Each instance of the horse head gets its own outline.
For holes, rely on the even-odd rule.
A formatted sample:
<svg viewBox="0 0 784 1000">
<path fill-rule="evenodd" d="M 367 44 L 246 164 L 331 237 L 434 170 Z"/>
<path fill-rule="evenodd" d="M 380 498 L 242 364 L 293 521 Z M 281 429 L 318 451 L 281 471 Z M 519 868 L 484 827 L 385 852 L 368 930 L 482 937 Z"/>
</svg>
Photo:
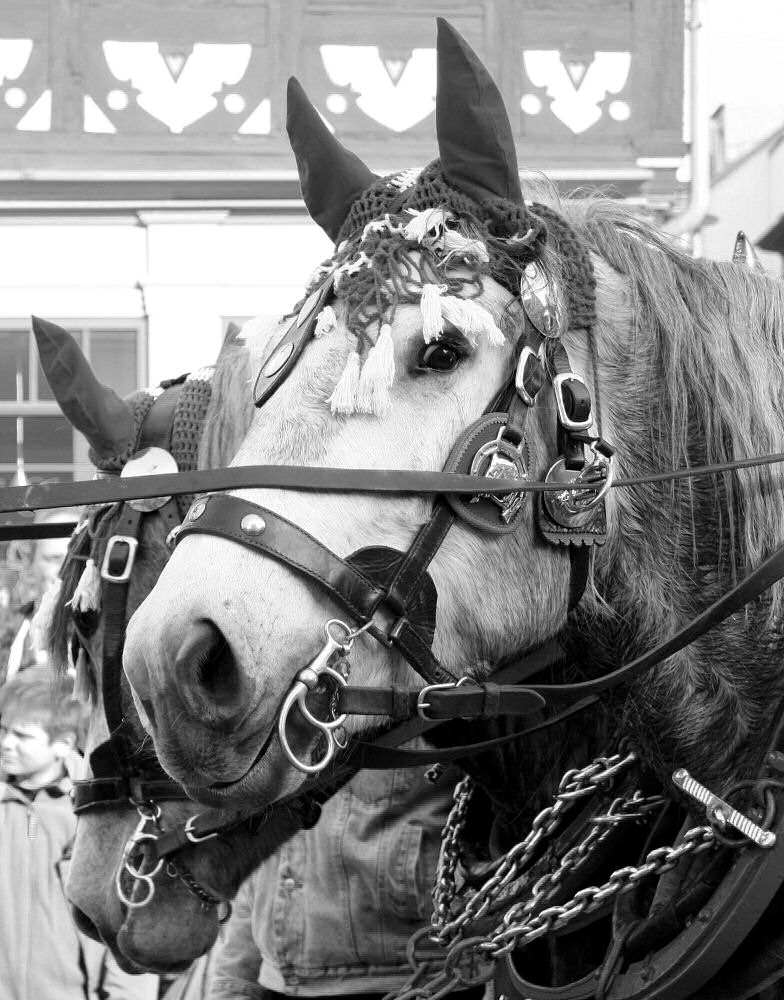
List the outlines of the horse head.
<svg viewBox="0 0 784 1000">
<path fill-rule="evenodd" d="M 168 558 L 171 523 L 161 512 L 171 507 L 139 511 L 138 544 L 126 585 L 115 599 L 101 573 L 112 568 L 103 561 L 113 538 L 128 530 L 127 511 L 118 505 L 88 509 L 74 535 L 61 573 L 62 585 L 48 620 L 39 619 L 54 664 L 75 664 L 78 687 L 93 707 L 85 752 L 91 764 L 90 776 L 75 787 L 79 818 L 66 889 L 78 926 L 89 935 L 103 939 L 127 971 L 175 972 L 184 969 L 215 942 L 221 915 L 243 879 L 258 863 L 299 826 L 294 814 L 253 818 L 216 810 L 209 819 L 226 830 L 201 842 L 183 837 L 183 848 L 157 861 L 148 856 L 161 834 L 185 830 L 205 814 L 165 777 L 139 722 L 119 662 L 124 622 L 150 590 Z M 140 429 L 159 392 L 142 391 L 124 401 L 98 382 L 70 334 L 49 322 L 33 321 L 44 371 L 64 412 L 89 441 L 93 459 L 105 475 L 120 471 L 138 450 Z M 245 347 L 228 338 L 213 370 L 205 369 L 181 383 L 170 421 L 170 446 L 181 471 L 194 468 L 208 457 L 225 462 L 249 417 L 244 395 L 236 390 L 248 380 Z M 123 773 L 139 790 L 136 804 L 122 795 Z M 222 417 L 232 412 L 231 432 L 210 414 L 217 406 Z"/>
<path fill-rule="evenodd" d="M 295 81 L 289 85 L 289 129 L 307 208 L 336 243 L 334 255 L 317 270 L 304 298 L 274 333 L 250 342 L 258 411 L 232 463 L 399 470 L 440 470 L 548 481 L 543 499 L 522 493 L 468 500 L 318 491 L 257 489 L 197 499 L 156 587 L 130 621 L 124 663 L 140 712 L 164 767 L 198 799 L 236 804 L 271 802 L 296 790 L 324 758 L 331 729 L 343 726 L 350 738 L 386 727 L 395 707 L 346 716 L 337 710 L 346 688 L 422 689 L 486 679 L 495 666 L 560 635 L 582 677 L 597 678 L 682 626 L 765 554 L 780 536 L 763 497 L 782 494 L 776 475 L 764 470 L 685 486 L 666 481 L 673 469 L 775 451 L 782 421 L 782 291 L 776 284 L 737 266 L 693 261 L 650 227 L 606 202 L 558 205 L 551 194 L 531 204 L 522 197 L 511 129 L 498 89 L 467 44 L 442 20 L 438 34 L 437 160 L 423 169 L 377 178 L 331 136 Z M 761 734 L 770 731 L 769 698 L 780 694 L 775 624 L 781 608 L 781 590 L 635 681 L 614 703 L 614 718 L 661 776 L 682 765 L 722 784 L 759 760 Z M 660 479 L 635 489 L 610 489 L 613 471 L 625 475 L 659 474 Z M 737 669 L 738 651 L 755 658 L 755 675 Z M 754 311 L 753 332 L 740 317 Z"/>
<path fill-rule="evenodd" d="M 509 123 L 498 90 L 472 52 L 444 22 L 439 30 L 438 160 L 422 171 L 377 178 L 331 137 L 294 80 L 289 87 L 289 128 L 309 211 L 338 243 L 334 255 L 318 272 L 309 290 L 321 295 L 316 331 L 285 380 L 260 408 L 234 462 L 254 462 L 390 469 L 441 469 L 468 426 L 487 412 L 514 372 L 526 315 L 518 293 L 522 271 L 530 263 L 545 282 L 553 259 L 543 244 L 546 225 L 523 204 Z M 272 730 L 293 676 L 319 652 L 327 620 L 346 615 L 319 586 L 286 564 L 207 536 L 184 536 L 151 598 L 131 621 L 124 663 L 163 765 L 196 796 L 212 793 L 265 802 L 293 791 L 299 781 Z M 570 566 L 566 549 L 539 556 L 542 547 L 531 518 L 517 516 L 518 531 L 496 537 L 459 526 L 448 533 L 429 569 L 438 598 L 437 615 L 424 608 L 422 626 L 447 674 L 461 677 L 467 665 L 488 664 L 557 633 L 567 615 Z M 359 563 L 405 551 L 430 515 L 431 498 L 396 499 L 248 490 L 242 494 L 297 525 L 344 560 L 359 552 Z M 362 635 L 355 642 L 350 681 L 372 686 L 396 677 L 404 687 L 423 683 L 395 648 Z M 532 410 L 516 462 L 525 475 L 546 463 L 555 450 L 554 405 Z M 258 371 L 275 368 L 274 336 L 249 344 Z M 315 743 L 311 730 L 292 717 L 290 742 L 306 758 Z M 564 311 L 565 303 L 544 302 L 536 318 Z M 368 721 L 347 720 L 349 734 L 368 728 Z M 574 295 L 574 323 L 579 324 L 578 307 L 585 280 Z"/>
</svg>

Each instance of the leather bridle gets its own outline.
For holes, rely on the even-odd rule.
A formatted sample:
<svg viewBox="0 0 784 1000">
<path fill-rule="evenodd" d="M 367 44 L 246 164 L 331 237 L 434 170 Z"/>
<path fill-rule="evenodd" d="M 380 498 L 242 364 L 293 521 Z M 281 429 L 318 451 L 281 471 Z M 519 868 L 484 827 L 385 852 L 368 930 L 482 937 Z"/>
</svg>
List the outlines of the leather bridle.
<svg viewBox="0 0 784 1000">
<path fill-rule="evenodd" d="M 469 499 L 455 494 L 436 496 L 430 515 L 405 553 L 383 546 L 368 546 L 342 559 L 302 528 L 266 507 L 226 494 L 197 497 L 177 534 L 176 544 L 192 533 L 224 537 L 274 559 L 321 586 L 357 625 L 341 624 L 347 637 L 364 630 L 385 646 L 394 647 L 425 681 L 425 688 L 409 691 L 392 688 L 392 719 L 429 718 L 430 697 L 449 691 L 456 716 L 532 715 L 545 704 L 537 692 L 517 685 L 469 684 L 449 671 L 432 653 L 437 593 L 427 568 L 455 522 L 461 519 L 482 532 L 499 535 L 517 531 L 525 508 L 525 494 L 514 493 L 499 498 L 483 494 Z M 579 601 L 587 579 L 591 547 L 604 541 L 604 496 L 612 482 L 612 449 L 603 439 L 586 433 L 593 422 L 590 394 L 584 380 L 572 370 L 556 324 L 545 323 L 535 314 L 527 315 L 516 343 L 516 372 L 486 412 L 470 426 L 453 447 L 443 471 L 523 480 L 529 477 L 526 421 L 542 387 L 549 381 L 556 395 L 558 455 L 547 477 L 564 483 L 564 492 L 548 494 L 539 511 L 540 532 L 550 543 L 567 546 L 571 557 L 570 611 Z M 285 735 L 286 715 L 294 701 L 288 697 L 279 727 L 283 749 L 292 764 L 307 773 L 315 773 L 330 762 L 340 739 L 336 734 L 346 713 L 379 714 L 376 695 L 361 696 L 346 683 L 348 642 L 342 644 L 329 632 L 325 647 L 311 663 L 296 675 L 300 710 L 326 740 L 326 750 L 318 762 L 302 762 L 290 751 Z M 318 311 L 329 300 L 333 279 L 331 274 L 308 300 L 260 370 L 256 385 L 257 405 L 266 402 L 291 371 L 291 359 L 299 356 L 314 333 Z M 334 686 L 331 719 L 318 720 L 305 705 L 303 687 L 312 691 L 325 680 Z"/>
<path fill-rule="evenodd" d="M 162 519 L 167 537 L 181 523 L 177 503 L 171 498 L 122 504 L 118 512 L 106 512 L 115 519 L 100 562 L 103 627 L 101 657 L 101 700 L 110 736 L 90 753 L 91 778 L 74 781 L 73 802 L 77 815 L 91 809 L 135 806 L 140 821 L 125 847 L 115 880 L 118 897 L 127 908 L 147 906 L 156 891 L 154 879 L 165 864 L 167 874 L 178 879 L 207 907 L 223 908 L 222 921 L 228 918 L 232 904 L 209 893 L 174 855 L 184 847 L 201 843 L 238 824 L 243 817 L 227 818 L 225 813 L 199 812 L 174 828 L 164 829 L 160 802 L 189 800 L 184 790 L 163 771 L 156 757 L 143 748 L 145 738 L 134 726 L 124 708 L 128 693 L 123 690 L 122 652 L 127 621 L 128 590 L 138 548 L 143 517 L 152 516 Z M 139 431 L 137 457 L 150 448 L 169 449 L 173 427 L 175 403 L 184 383 L 185 376 L 168 384 L 156 398 Z M 89 642 L 74 620 L 75 659 L 88 654 Z M 145 888 L 139 899 L 125 892 L 124 881 L 128 877 Z M 82 531 L 90 532 L 86 523 L 75 537 L 71 548 L 82 546 Z"/>
</svg>

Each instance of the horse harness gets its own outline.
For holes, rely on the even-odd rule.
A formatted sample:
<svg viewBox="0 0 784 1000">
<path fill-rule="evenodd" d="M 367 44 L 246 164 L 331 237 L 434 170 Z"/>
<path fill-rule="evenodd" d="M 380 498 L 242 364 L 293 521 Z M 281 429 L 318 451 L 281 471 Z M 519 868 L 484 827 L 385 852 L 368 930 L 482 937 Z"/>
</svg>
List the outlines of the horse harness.
<svg viewBox="0 0 784 1000">
<path fill-rule="evenodd" d="M 179 511 L 171 498 L 126 504 L 102 559 L 103 606 L 106 614 L 102 670 L 105 709 L 111 738 L 91 753 L 92 778 L 75 786 L 75 811 L 133 802 L 140 821 L 125 849 L 116 881 L 119 898 L 128 906 L 145 906 L 155 893 L 154 879 L 164 866 L 208 907 L 221 905 L 171 856 L 181 849 L 211 838 L 242 821 L 200 813 L 173 830 L 163 830 L 158 801 L 188 798 L 153 759 L 139 756 L 139 740 L 122 709 L 121 660 L 128 588 L 143 513 L 156 512 L 166 520 L 170 544 L 195 531 L 223 536 L 277 559 L 320 584 L 360 624 L 354 629 L 337 619 L 326 623 L 324 648 L 297 676 L 282 706 L 277 731 L 291 763 L 314 778 L 345 745 L 340 730 L 348 713 L 389 716 L 399 725 L 373 743 L 351 748 L 356 767 L 391 767 L 459 760 L 552 725 L 598 701 L 598 695 L 643 673 L 752 600 L 784 574 L 784 549 L 776 552 L 740 584 L 668 640 L 602 678 L 568 685 L 520 684 L 560 658 L 558 644 L 550 644 L 501 669 L 484 685 L 453 677 L 431 653 L 437 595 L 427 568 L 456 518 L 496 535 L 516 530 L 523 511 L 522 494 L 440 497 L 407 553 L 373 546 L 341 559 L 300 528 L 266 508 L 227 495 L 198 496 L 180 527 Z M 441 980 L 411 995 L 426 997 L 469 983 L 459 971 L 458 958 L 471 947 L 492 959 L 598 912 L 652 874 L 662 875 L 686 854 L 698 854 L 715 845 L 712 826 L 690 829 L 676 848 L 652 847 L 644 864 L 614 871 L 606 885 L 577 891 L 571 903 L 556 902 L 586 867 L 585 840 L 618 846 L 614 830 L 658 808 L 657 798 L 635 791 L 605 804 L 617 774 L 633 766 L 633 754 L 606 757 L 563 779 L 552 809 L 510 859 L 502 859 L 458 919 L 451 916 L 460 818 L 469 796 L 465 783 L 458 787 L 455 810 L 446 827 L 455 834 L 451 849 L 445 851 L 433 933 L 449 949 Z M 592 421 L 590 397 L 582 379 L 573 372 L 554 330 L 552 301 L 539 311 L 522 290 L 528 320 L 514 380 L 453 448 L 444 470 L 501 478 L 529 478 L 524 421 L 548 378 L 557 396 L 559 456 L 548 471 L 548 481 L 564 482 L 564 491 L 541 496 L 537 525 L 548 542 L 568 546 L 572 561 L 570 608 L 580 599 L 592 545 L 604 541 L 603 498 L 612 481 L 612 448 L 586 433 Z M 720 921 L 696 921 L 708 930 L 697 943 L 697 960 L 680 962 L 696 932 L 670 919 L 636 920 L 613 946 L 602 969 L 562 989 L 528 983 L 507 961 L 499 981 L 506 994 L 576 1000 L 591 996 L 656 998 L 684 996 L 718 969 L 730 946 L 725 930 L 743 892 L 744 927 L 752 927 L 784 878 L 780 848 L 782 756 L 774 745 L 754 786 L 768 807 L 761 826 L 721 802 L 687 776 L 682 787 L 724 822 L 731 816 L 756 838 L 770 830 L 768 850 L 742 853 L 710 905 L 724 892 Z M 398 744 L 450 718 L 491 719 L 498 715 L 532 716 L 546 705 L 567 707 L 526 729 L 495 740 L 430 751 L 402 750 Z M 425 679 L 426 687 L 414 691 L 350 687 L 347 653 L 363 631 L 398 650 Z M 509 908 L 500 932 L 464 935 L 499 905 L 492 894 L 541 864 L 540 840 L 553 835 L 565 877 L 562 886 L 548 873 L 536 878 L 534 899 Z M 323 737 L 324 755 L 314 763 L 298 760 L 287 743 L 285 722 L 294 704 Z M 176 384 L 157 399 L 139 437 L 142 463 L 125 474 L 148 471 L 143 450 L 166 442 Z M 329 278 L 301 310 L 288 335 L 305 345 L 331 287 Z M 661 946 L 669 961 L 635 971 L 634 956 L 652 940 Z M 306 699 L 326 680 L 332 687 L 328 719 L 318 718 Z M 602 800 L 597 811 L 584 808 L 572 819 L 573 803 L 595 794 Z M 136 901 L 124 891 L 123 876 L 144 884 L 144 897 Z M 681 910 L 691 913 L 704 899 L 692 891 Z"/>
<path fill-rule="evenodd" d="M 642 863 L 612 871 L 604 885 L 579 889 L 580 880 L 601 869 L 633 823 L 665 811 L 665 799 L 625 783 L 619 792 L 614 785 L 617 775 L 638 770 L 634 753 L 610 755 L 564 777 L 551 810 L 527 838 L 498 863 L 457 919 L 451 913 L 459 851 L 458 836 L 471 784 L 461 783 L 446 831 L 454 840 L 444 846 L 431 936 L 449 948 L 442 972 L 423 987 L 419 971 L 399 1000 L 436 997 L 490 977 L 465 978 L 459 960 L 469 950 L 496 959 L 543 936 L 606 913 L 609 904 L 676 867 L 683 857 L 697 858 L 723 838 L 726 847 L 708 862 L 705 876 L 664 902 L 655 915 L 630 919 L 595 972 L 563 987 L 540 987 L 526 980 L 508 960 L 497 983 L 503 997 L 529 997 L 542 1000 L 685 997 L 706 983 L 758 921 L 784 879 L 784 758 L 776 738 L 752 787 L 758 799 L 747 803 L 755 819 L 742 814 L 683 773 L 678 788 L 707 809 L 711 824 L 683 830 L 679 844 L 670 848 L 651 837 Z M 437 593 L 427 568 L 457 518 L 493 535 L 516 531 L 524 509 L 524 494 L 436 497 L 431 514 L 405 554 L 380 545 L 361 549 L 343 560 L 302 529 L 266 507 L 222 494 L 197 497 L 174 541 L 198 532 L 224 537 L 277 560 L 320 586 L 357 621 L 356 628 L 334 618 L 325 625 L 326 643 L 310 664 L 298 673 L 278 716 L 278 736 L 291 764 L 312 777 L 325 769 L 337 749 L 347 746 L 341 728 L 349 713 L 387 716 L 399 724 L 396 744 L 449 718 L 491 719 L 499 715 L 533 716 L 546 706 L 567 706 L 521 732 L 475 744 L 430 751 L 389 750 L 390 737 L 359 748 L 361 767 L 385 767 L 459 760 L 557 723 L 597 702 L 600 694 L 647 671 L 755 598 L 784 574 L 784 548 L 667 641 L 602 678 L 570 684 L 521 684 L 558 658 L 551 645 L 523 656 L 483 683 L 453 676 L 432 654 Z M 574 373 L 560 338 L 557 294 L 534 264 L 528 267 L 520 289 L 527 323 L 518 343 L 515 376 L 484 415 L 465 432 L 451 451 L 444 470 L 502 478 L 529 478 L 525 422 L 547 380 L 556 397 L 558 454 L 545 480 L 564 484 L 562 492 L 541 494 L 537 528 L 547 542 L 568 547 L 572 568 L 568 608 L 576 607 L 586 581 L 590 551 L 605 540 L 604 496 L 613 481 L 612 447 L 588 431 L 593 421 L 590 395 L 583 379 Z M 362 631 L 399 652 L 426 682 L 416 691 L 349 686 L 349 651 Z M 261 368 L 256 385 L 256 405 L 264 403 L 286 377 L 314 332 L 318 312 L 330 299 L 333 279 L 330 275 L 310 297 Z M 315 761 L 300 760 L 289 747 L 285 724 L 294 705 L 321 736 L 322 755 Z M 307 700 L 325 681 L 331 689 L 327 719 L 319 718 Z M 487 929 L 487 913 L 507 907 L 494 933 Z M 524 885 L 522 901 L 510 904 L 509 884 L 517 880 Z M 554 836 L 544 860 L 558 859 L 555 874 L 543 867 L 542 843 Z M 732 826 L 742 835 L 731 843 L 723 832 Z M 737 852 L 739 846 L 753 843 L 762 849 Z"/>
<path fill-rule="evenodd" d="M 456 494 L 436 497 L 431 514 L 405 553 L 383 546 L 364 547 L 343 560 L 303 529 L 267 508 L 227 494 L 201 496 L 195 501 L 176 536 L 176 543 L 190 534 L 201 533 L 221 536 L 269 556 L 321 586 L 358 624 L 356 628 L 333 618 L 325 627 L 326 643 L 310 664 L 298 673 L 279 715 L 278 733 L 283 749 L 292 765 L 309 775 L 320 772 L 343 745 L 341 727 L 348 714 L 386 716 L 397 722 L 418 717 L 421 723 L 461 717 L 491 719 L 500 714 L 526 716 L 539 711 L 545 702 L 538 690 L 512 683 L 543 664 L 538 655 L 505 672 L 506 684 L 477 684 L 455 677 L 432 653 L 437 595 L 428 567 L 457 518 L 488 534 L 501 535 L 517 531 L 524 511 L 525 494 L 517 493 L 500 497 L 484 494 L 467 499 Z M 586 433 L 593 421 L 590 394 L 582 377 L 573 372 L 560 338 L 560 307 L 554 288 L 535 264 L 530 264 L 522 283 L 521 297 L 526 317 L 524 331 L 518 340 L 516 373 L 487 411 L 457 440 L 443 471 L 521 480 L 530 478 L 526 420 L 541 388 L 549 379 L 556 394 L 559 456 L 548 473 L 548 481 L 564 482 L 563 492 L 547 494 L 539 509 L 539 528 L 548 542 L 568 547 L 572 563 L 569 609 L 578 603 L 587 579 L 591 546 L 605 541 L 604 497 L 612 483 L 612 449 L 603 439 Z M 395 647 L 425 681 L 425 687 L 413 690 L 365 688 L 348 685 L 348 655 L 357 636 L 365 631 L 384 645 Z M 255 393 L 257 407 L 262 405 L 283 382 L 315 330 L 317 316 L 332 294 L 335 275 L 330 274 L 305 302 L 291 326 L 260 368 Z M 323 737 L 324 753 L 315 763 L 299 760 L 290 748 L 286 734 L 287 718 L 294 704 Z M 327 678 L 334 688 L 328 720 L 317 718 L 306 702 L 309 694 Z M 395 766 L 396 757 L 364 751 L 361 766 Z"/>
<path fill-rule="evenodd" d="M 126 844 L 114 881 L 118 897 L 127 908 L 145 907 L 155 895 L 155 878 L 164 868 L 167 875 L 177 878 L 207 908 L 216 907 L 222 910 L 221 923 L 231 914 L 231 902 L 216 898 L 201 885 L 175 855 L 182 849 L 208 840 L 241 821 L 242 816 L 228 822 L 223 814 L 198 813 L 174 828 L 164 829 L 160 802 L 189 800 L 183 789 L 164 772 L 155 756 L 142 752 L 140 735 L 127 717 L 123 704 L 122 655 L 127 618 L 128 590 L 138 548 L 143 516 L 152 515 L 163 519 L 167 537 L 182 523 L 177 502 L 171 496 L 150 500 L 133 500 L 122 505 L 100 561 L 101 606 L 104 617 L 101 663 L 102 704 L 110 737 L 90 753 L 91 778 L 74 782 L 74 811 L 78 814 L 90 809 L 134 805 L 139 815 L 138 825 Z M 178 379 L 163 383 L 140 427 L 135 455 L 123 468 L 121 476 L 178 471 L 170 452 L 175 406 L 187 376 Z M 75 654 L 87 656 L 87 644 L 75 619 Z M 125 889 L 124 879 L 143 887 L 141 898 L 134 899 Z M 80 548 L 88 521 L 83 521 L 71 544 Z"/>
</svg>

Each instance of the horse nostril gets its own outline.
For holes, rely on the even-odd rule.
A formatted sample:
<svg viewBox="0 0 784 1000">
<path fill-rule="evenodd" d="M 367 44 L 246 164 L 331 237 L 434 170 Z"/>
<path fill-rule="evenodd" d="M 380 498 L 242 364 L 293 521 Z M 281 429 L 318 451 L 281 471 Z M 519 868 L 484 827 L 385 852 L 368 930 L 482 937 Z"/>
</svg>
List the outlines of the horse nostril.
<svg viewBox="0 0 784 1000">
<path fill-rule="evenodd" d="M 208 620 L 201 620 L 195 624 L 177 656 L 176 670 L 184 698 L 195 704 L 205 721 L 225 722 L 235 717 L 243 708 L 243 689 L 240 672 L 229 643 L 216 625 Z"/>
</svg>

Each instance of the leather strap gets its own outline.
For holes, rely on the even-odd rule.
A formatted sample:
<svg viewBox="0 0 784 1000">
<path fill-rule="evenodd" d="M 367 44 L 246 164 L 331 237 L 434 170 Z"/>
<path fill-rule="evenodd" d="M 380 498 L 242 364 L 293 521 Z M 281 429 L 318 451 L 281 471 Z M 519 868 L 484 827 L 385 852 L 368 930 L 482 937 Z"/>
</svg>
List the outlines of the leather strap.
<svg viewBox="0 0 784 1000">
<path fill-rule="evenodd" d="M 172 435 L 174 424 L 174 414 L 176 405 L 182 391 L 182 387 L 187 375 L 182 375 L 178 379 L 169 381 L 163 392 L 158 396 L 143 422 L 137 439 L 137 451 L 150 447 L 158 447 L 170 452 Z"/>
<path fill-rule="evenodd" d="M 387 590 L 347 560 L 341 559 L 309 533 L 272 511 L 238 497 L 219 494 L 208 497 L 200 497 L 191 509 L 177 537 L 177 544 L 190 534 L 201 533 L 223 537 L 271 557 L 320 584 L 335 601 L 361 625 L 369 623 L 379 608 L 387 606 Z M 434 657 L 427 644 L 405 614 L 411 599 L 411 589 L 421 578 L 428 563 L 405 559 L 394 577 L 391 606 L 394 622 L 386 638 L 397 647 L 429 684 L 451 682 L 457 680 Z M 414 543 L 417 553 L 425 552 L 433 544 L 426 527 L 418 538 L 422 544 Z M 255 518 L 255 529 L 251 531 L 242 527 L 245 518 Z M 402 592 L 394 583 L 399 580 L 405 588 Z M 373 634 L 381 638 L 377 628 Z"/>
<path fill-rule="evenodd" d="M 425 472 L 408 470 L 348 469 L 300 466 L 254 465 L 136 477 L 103 479 L 84 482 L 44 483 L 21 487 L 5 487 L 0 490 L 0 514 L 41 509 L 123 502 L 133 499 L 147 499 L 167 495 L 200 494 L 233 489 L 271 488 L 328 492 L 401 494 L 414 495 L 451 493 L 472 496 L 482 493 L 498 495 L 514 492 L 540 493 L 562 489 L 558 484 L 520 479 L 499 479 L 444 472 Z M 751 458 L 614 480 L 612 488 L 621 488 L 709 476 L 740 469 L 784 463 L 784 452 Z M 16 537 L 17 524 L 0 523 L 0 541 Z"/>
<path fill-rule="evenodd" d="M 336 713 L 389 716 L 396 721 L 417 715 L 419 707 L 428 720 L 444 721 L 457 718 L 474 719 L 494 719 L 500 715 L 526 716 L 542 708 L 545 703 L 543 698 L 527 688 L 487 682 L 480 685 L 469 684 L 444 689 L 406 690 L 348 685 L 336 691 Z"/>
<path fill-rule="evenodd" d="M 369 621 L 384 596 L 383 591 L 369 578 L 350 563 L 336 555 L 309 533 L 269 509 L 237 497 L 220 494 L 197 499 L 183 523 L 177 538 L 178 545 L 190 534 L 199 533 L 223 537 L 274 558 L 320 584 L 335 601 L 363 625 Z M 242 522 L 248 516 L 262 519 L 263 527 L 258 534 L 243 529 Z"/>
<path fill-rule="evenodd" d="M 737 585 L 718 599 L 695 618 L 669 638 L 627 664 L 607 674 L 589 681 L 554 685 L 532 685 L 530 689 L 542 695 L 548 704 L 568 703 L 587 696 L 596 695 L 630 681 L 682 649 L 758 597 L 784 576 L 784 545 L 782 545 Z"/>
<path fill-rule="evenodd" d="M 84 779 L 75 782 L 72 795 L 73 807 L 76 814 L 97 806 L 102 807 L 128 805 L 129 801 L 137 803 L 155 801 L 189 800 L 181 786 L 169 779 L 157 780 L 115 776 L 116 777 Z"/>
</svg>

